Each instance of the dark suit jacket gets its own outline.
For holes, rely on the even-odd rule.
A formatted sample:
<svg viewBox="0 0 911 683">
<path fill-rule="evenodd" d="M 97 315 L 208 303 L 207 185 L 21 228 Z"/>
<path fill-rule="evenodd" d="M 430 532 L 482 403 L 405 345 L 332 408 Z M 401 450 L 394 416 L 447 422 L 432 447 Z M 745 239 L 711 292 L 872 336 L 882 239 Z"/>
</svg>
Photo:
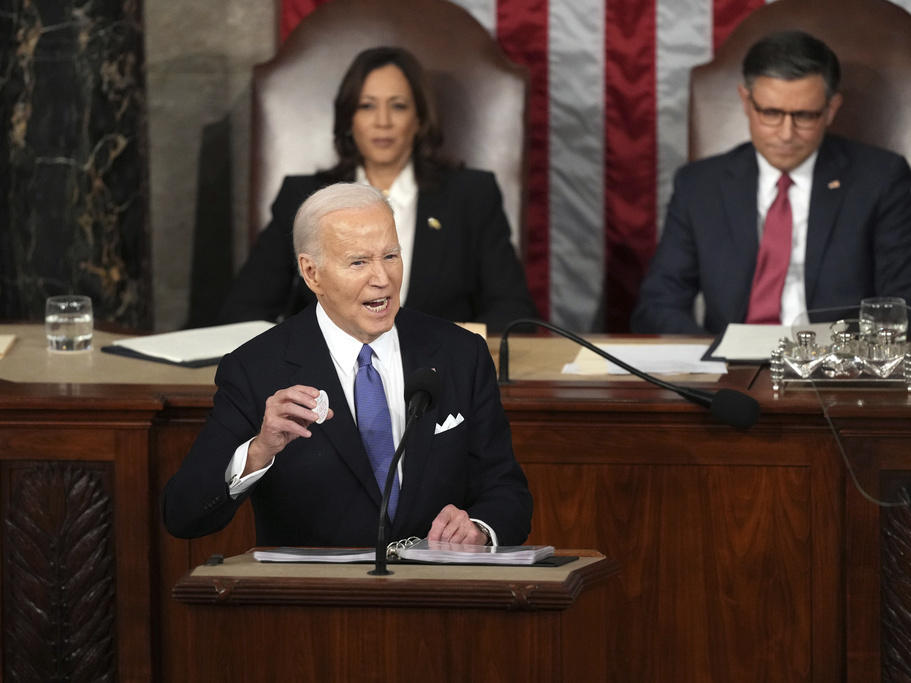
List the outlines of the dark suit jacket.
<svg viewBox="0 0 911 683">
<path fill-rule="evenodd" d="M 315 315 L 314 305 L 225 356 L 218 367 L 213 411 L 186 459 L 165 487 L 162 512 L 169 532 L 180 537 L 198 537 L 225 527 L 246 495 L 232 500 L 223 476 L 236 447 L 259 432 L 267 397 L 280 389 L 297 383 L 326 390 L 335 416 L 321 425 L 311 425 L 312 437 L 295 439 L 278 455 L 272 467 L 247 493 L 253 499 L 258 545 L 374 546 L 381 495 Z M 529 534 L 532 502 L 524 474 L 513 456 L 509 426 L 501 404 L 488 347 L 480 336 L 438 319 L 402 308 L 396 319 L 405 377 L 420 367 L 433 367 L 441 374 L 442 393 L 413 429 L 405 450 L 403 481 L 396 516 L 388 537 L 427 536 L 433 518 L 450 502 L 493 527 L 502 544 L 521 544 Z M 435 436 L 435 425 L 461 413 L 465 422 Z"/>
<path fill-rule="evenodd" d="M 641 333 L 720 333 L 728 323 L 745 321 L 758 248 L 757 203 L 758 166 L 753 145 L 748 142 L 725 154 L 688 164 L 678 171 L 661 241 L 640 290 L 639 300 L 631 321 L 632 330 Z M 888 151 L 828 135 L 821 144 L 813 174 L 805 262 L 805 285 L 808 310 L 857 306 L 862 298 L 870 296 L 902 296 L 911 304 L 911 172 L 904 158 Z M 700 289 L 706 298 L 705 329 L 700 328 L 693 317 L 693 301 Z"/>
<path fill-rule="evenodd" d="M 502 205 L 502 198 L 493 173 L 462 168 L 446 171 L 435 189 L 419 191 L 416 215 L 416 226 L 409 289 L 401 298 L 409 308 L 457 322 L 477 321 L 486 323 L 491 330 L 498 331 L 517 318 L 537 316 L 528 290 L 523 269 L 510 242 L 510 230 Z M 323 175 L 286 177 L 272 208 L 272 221 L 259 236 L 245 264 L 238 274 L 222 308 L 221 323 L 258 319 L 275 320 L 298 311 L 313 301 L 313 297 L 299 276 L 292 241 L 293 219 L 300 205 L 314 192 L 330 182 Z M 427 221 L 434 217 L 441 228 L 435 230 Z"/>
</svg>

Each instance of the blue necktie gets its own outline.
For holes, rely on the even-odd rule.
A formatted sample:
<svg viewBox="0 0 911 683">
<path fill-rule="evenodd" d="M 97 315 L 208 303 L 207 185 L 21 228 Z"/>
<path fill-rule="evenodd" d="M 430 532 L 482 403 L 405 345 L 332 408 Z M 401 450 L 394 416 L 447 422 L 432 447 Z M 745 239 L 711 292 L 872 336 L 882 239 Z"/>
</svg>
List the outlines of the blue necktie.
<svg viewBox="0 0 911 683">
<path fill-rule="evenodd" d="M 355 381 L 355 405 L 358 427 L 380 491 L 384 490 L 387 475 L 395 450 L 393 442 L 391 420 L 381 377 L 372 364 L 373 349 L 365 343 L 358 356 L 358 369 Z M 394 518 L 399 495 L 399 483 L 396 476 L 390 495 L 388 507 L 388 515 L 390 519 Z"/>
</svg>

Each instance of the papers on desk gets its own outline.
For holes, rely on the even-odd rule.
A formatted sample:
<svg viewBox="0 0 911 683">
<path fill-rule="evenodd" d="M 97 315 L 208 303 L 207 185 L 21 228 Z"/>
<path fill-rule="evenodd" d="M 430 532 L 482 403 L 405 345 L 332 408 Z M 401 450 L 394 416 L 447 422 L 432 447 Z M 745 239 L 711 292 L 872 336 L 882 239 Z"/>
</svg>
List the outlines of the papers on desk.
<svg viewBox="0 0 911 683">
<path fill-rule="evenodd" d="M 253 321 L 122 339 L 100 349 L 104 352 L 136 358 L 191 367 L 200 367 L 217 364 L 224 355 L 234 350 L 251 339 L 272 327 L 274 323 L 263 321 Z"/>
<path fill-rule="evenodd" d="M 254 559 L 260 562 L 311 562 L 334 563 L 371 562 L 375 560 L 375 548 L 316 548 L 294 547 L 280 547 L 273 549 L 254 550 L 253 555 Z"/>
<path fill-rule="evenodd" d="M 780 338 L 792 338 L 792 327 L 785 325 L 763 325 L 730 323 L 706 354 L 706 359 L 734 362 L 761 364 L 768 361 L 771 353 L 777 348 Z M 818 339 L 828 339 L 831 323 L 801 324 L 798 329 L 815 331 Z"/>
<path fill-rule="evenodd" d="M 416 543 L 398 550 L 399 559 L 432 563 L 518 565 L 532 565 L 554 554 L 554 546 L 486 546 L 446 543 L 424 539 Z"/>
<path fill-rule="evenodd" d="M 413 537 L 389 544 L 387 550 L 387 559 L 439 564 L 531 565 L 554 555 L 554 546 L 486 546 L 446 543 Z M 322 548 L 280 547 L 273 549 L 256 549 L 253 553 L 254 559 L 261 562 L 317 562 L 330 563 L 373 562 L 375 558 L 375 548 Z"/>
<path fill-rule="evenodd" d="M 727 372 L 725 362 L 706 361 L 701 359 L 708 349 L 709 344 L 597 344 L 598 347 L 634 367 L 648 373 L 655 374 L 723 374 Z M 583 348 L 579 352 L 573 362 L 565 365 L 563 369 L 563 374 L 597 375 L 610 374 L 628 374 L 626 370 L 602 358 L 590 350 Z"/>
</svg>

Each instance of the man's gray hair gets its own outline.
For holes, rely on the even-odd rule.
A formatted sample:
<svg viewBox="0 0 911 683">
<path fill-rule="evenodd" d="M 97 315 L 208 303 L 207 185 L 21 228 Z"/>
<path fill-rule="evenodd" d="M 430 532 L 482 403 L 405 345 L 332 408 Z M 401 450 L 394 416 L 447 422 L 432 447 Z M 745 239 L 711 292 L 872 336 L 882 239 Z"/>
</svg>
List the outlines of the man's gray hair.
<svg viewBox="0 0 911 683">
<path fill-rule="evenodd" d="M 324 218 L 334 212 L 349 209 L 362 209 L 381 204 L 392 210 L 383 194 L 372 186 L 359 183 L 336 183 L 313 193 L 298 209 L 293 224 L 293 241 L 295 256 L 302 253 L 310 254 L 318 264 L 322 262 L 322 248 L 320 228 Z"/>
</svg>

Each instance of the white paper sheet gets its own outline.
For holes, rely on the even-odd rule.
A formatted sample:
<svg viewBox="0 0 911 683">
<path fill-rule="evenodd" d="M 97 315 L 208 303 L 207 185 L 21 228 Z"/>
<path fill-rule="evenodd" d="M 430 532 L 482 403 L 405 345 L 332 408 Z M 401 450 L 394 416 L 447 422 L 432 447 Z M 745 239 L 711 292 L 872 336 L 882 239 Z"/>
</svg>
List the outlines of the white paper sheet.
<svg viewBox="0 0 911 683">
<path fill-rule="evenodd" d="M 713 352 L 713 356 L 733 361 L 767 360 L 778 345 L 779 341 L 782 337 L 792 338 L 792 327 L 785 325 L 764 325 L 736 324 L 732 323 L 727 326 L 721 341 Z M 816 332 L 818 340 L 822 343 L 827 343 L 830 335 L 830 329 L 831 323 L 800 324 L 799 330 L 812 330 Z"/>
<path fill-rule="evenodd" d="M 704 361 L 700 359 L 708 348 L 709 344 L 597 344 L 599 348 L 640 370 L 652 374 L 723 374 L 727 371 L 725 362 Z M 590 350 L 582 348 L 573 361 L 563 367 L 564 374 L 628 374 L 626 370 L 602 358 Z"/>
<path fill-rule="evenodd" d="M 263 321 L 262 320 L 186 330 L 118 340 L 113 345 L 121 346 L 150 357 L 164 359 L 175 363 L 190 362 L 212 358 L 217 358 L 229 353 L 247 341 L 272 327 L 274 323 Z"/>
</svg>

